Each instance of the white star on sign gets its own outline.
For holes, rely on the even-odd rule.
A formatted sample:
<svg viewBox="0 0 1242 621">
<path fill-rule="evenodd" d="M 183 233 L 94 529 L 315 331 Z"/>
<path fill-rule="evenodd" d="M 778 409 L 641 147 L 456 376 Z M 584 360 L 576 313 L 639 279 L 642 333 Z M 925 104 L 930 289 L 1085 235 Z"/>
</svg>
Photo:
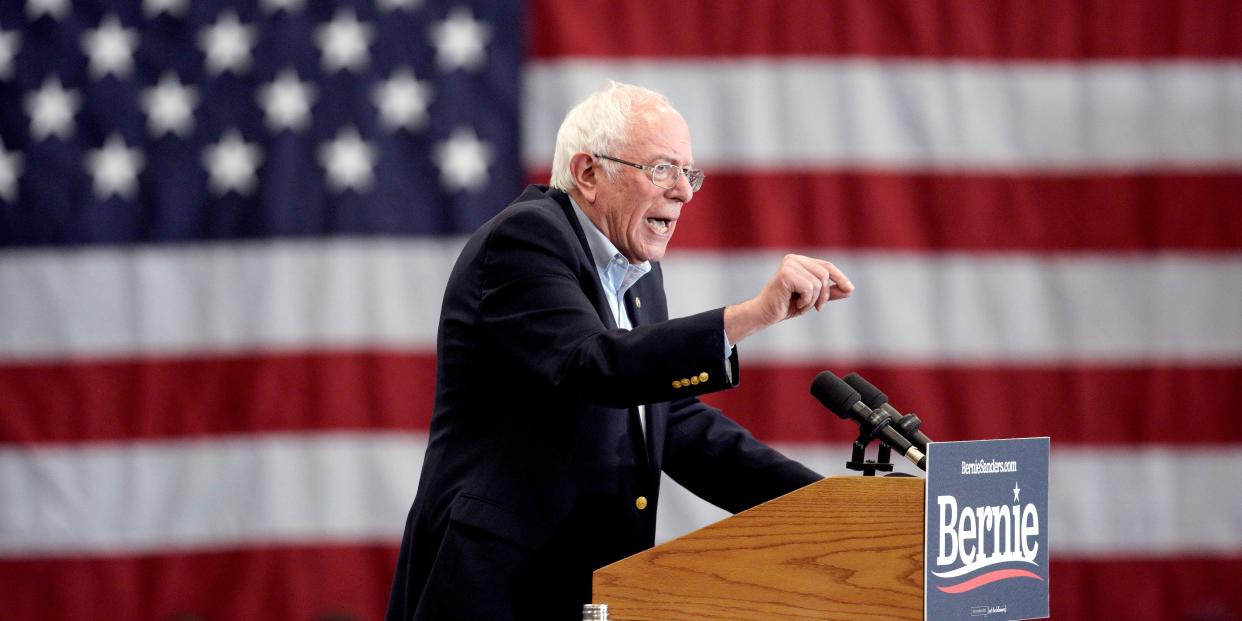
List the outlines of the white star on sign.
<svg viewBox="0 0 1242 621">
<path fill-rule="evenodd" d="M 76 91 L 63 89 L 58 77 L 48 76 L 38 91 L 28 94 L 25 99 L 25 108 L 31 119 L 31 135 L 36 140 L 41 140 L 51 135 L 55 135 L 63 139 L 71 138 L 74 130 L 74 117 L 80 106 L 80 96 Z"/>
<path fill-rule="evenodd" d="M 421 0 L 378 0 L 377 4 L 381 11 L 388 12 L 399 10 L 403 10 L 407 12 L 412 13 L 422 5 Z"/>
<path fill-rule="evenodd" d="M 214 194 L 220 197 L 231 190 L 242 196 L 249 195 L 257 184 L 257 169 L 263 158 L 261 146 L 253 143 L 246 143 L 237 129 L 231 129 L 225 132 L 218 143 L 207 146 L 203 151 L 202 161 L 210 176 L 209 183 Z"/>
<path fill-rule="evenodd" d="M 1014 494 L 1014 502 L 1018 502 L 1019 500 L 1020 489 L 1019 488 L 1017 482 L 1015 482 L 1015 486 L 1013 490 Z"/>
<path fill-rule="evenodd" d="M 283 9 L 287 13 L 292 13 L 302 9 L 305 0 L 262 0 L 261 6 L 265 13 L 273 14 Z"/>
<path fill-rule="evenodd" d="M 69 0 L 27 0 L 26 9 L 26 13 L 29 20 L 33 21 L 42 15 L 48 15 L 57 20 L 65 16 L 69 10 Z"/>
<path fill-rule="evenodd" d="M 254 26 L 240 23 L 237 12 L 230 10 L 222 13 L 214 24 L 201 30 L 198 37 L 199 45 L 206 55 L 206 62 L 209 73 L 217 75 L 229 70 L 237 76 L 251 66 L 251 49 L 255 42 L 256 35 Z"/>
<path fill-rule="evenodd" d="M 99 199 L 105 200 L 113 194 L 129 200 L 137 190 L 137 176 L 144 166 L 145 158 L 139 148 L 128 148 L 120 134 L 111 134 L 103 147 L 89 152 L 86 157 L 87 168 L 94 179 L 93 191 Z"/>
<path fill-rule="evenodd" d="M 467 190 L 475 190 L 484 186 L 488 179 L 487 169 L 493 155 L 491 147 L 479 139 L 472 128 L 458 127 L 447 141 L 442 141 L 433 148 L 433 159 L 441 171 L 441 183 L 448 191 Z"/>
<path fill-rule="evenodd" d="M 6 80 L 12 77 L 13 73 L 13 62 L 20 46 L 20 34 L 16 31 L 8 31 L 0 30 L 0 79 Z"/>
<path fill-rule="evenodd" d="M 491 35 L 491 27 L 482 22 L 475 20 L 470 10 L 464 7 L 455 7 L 447 19 L 432 26 L 430 34 L 431 43 L 436 49 L 436 62 L 441 71 L 446 72 L 459 68 L 467 70 L 477 70 L 485 64 L 486 59 L 485 46 Z"/>
<path fill-rule="evenodd" d="M 348 187 L 360 193 L 368 189 L 374 181 L 373 170 L 377 148 L 361 139 L 356 128 L 348 127 L 339 131 L 335 139 L 321 146 L 318 154 L 320 162 L 328 173 L 327 181 L 330 188 L 337 192 L 342 192 Z"/>
<path fill-rule="evenodd" d="M 315 34 L 315 39 L 322 52 L 322 63 L 326 72 L 333 72 L 342 69 L 347 69 L 356 73 L 366 65 L 369 59 L 368 47 L 374 36 L 373 29 L 370 25 L 358 21 L 352 10 L 338 9 L 331 22 L 317 26 Z"/>
<path fill-rule="evenodd" d="M 278 132 L 283 129 L 298 130 L 305 128 L 310 122 L 310 107 L 317 96 L 314 85 L 310 82 L 300 82 L 294 69 L 284 69 L 274 81 L 259 87 L 256 96 L 258 102 L 265 112 L 267 125 L 271 131 Z"/>
<path fill-rule="evenodd" d="M 389 79 L 375 86 L 372 90 L 372 100 L 379 110 L 381 124 L 390 129 L 405 128 L 410 131 L 422 129 L 426 125 L 428 118 L 428 108 L 432 94 L 432 88 L 429 82 L 417 80 L 410 69 L 402 68 L 392 74 Z"/>
<path fill-rule="evenodd" d="M 148 18 L 152 18 L 162 13 L 166 13 L 172 16 L 183 16 L 188 8 L 188 0 L 143 0 L 143 9 L 144 15 Z"/>
<path fill-rule="evenodd" d="M 89 57 L 89 71 L 92 78 L 97 80 L 109 74 L 122 78 L 128 77 L 133 67 L 133 54 L 138 42 L 138 36 L 135 29 L 122 28 L 118 17 L 114 13 L 102 20 L 98 28 L 88 31 L 82 35 L 80 44 L 82 49 Z"/>
<path fill-rule="evenodd" d="M 4 199 L 11 204 L 16 202 L 18 187 L 18 180 L 23 170 L 23 158 L 20 152 L 6 150 L 2 139 L 0 139 L 0 199 Z"/>
<path fill-rule="evenodd" d="M 150 134 L 157 138 L 169 132 L 185 138 L 194 126 L 193 109 L 199 100 L 197 90 L 192 86 L 183 85 L 175 73 L 169 71 L 162 76 L 157 86 L 145 89 L 142 95 L 142 105 L 148 117 L 148 129 Z"/>
</svg>

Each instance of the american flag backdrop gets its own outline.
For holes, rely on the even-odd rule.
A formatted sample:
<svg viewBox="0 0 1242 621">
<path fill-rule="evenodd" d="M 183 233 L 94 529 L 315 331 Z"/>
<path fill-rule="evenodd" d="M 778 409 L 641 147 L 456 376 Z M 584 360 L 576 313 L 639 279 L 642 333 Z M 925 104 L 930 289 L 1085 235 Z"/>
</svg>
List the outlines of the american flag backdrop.
<svg viewBox="0 0 1242 621">
<path fill-rule="evenodd" d="M 464 237 L 515 195 L 525 181 L 545 181 L 557 125 L 568 107 L 612 78 L 662 90 L 687 117 L 707 183 L 686 210 L 664 267 L 673 315 L 683 315 L 753 296 L 787 250 L 833 259 L 859 288 L 853 297 L 741 343 L 742 387 L 709 398 L 760 436 L 825 474 L 843 474 L 850 427 L 822 411 L 806 391 L 817 370 L 860 371 L 941 440 L 1051 436 L 1051 600 L 1054 619 L 1226 620 L 1242 618 L 1242 193 L 1242 5 L 1231 0 L 745 1 L 536 0 L 528 3 L 421 0 L 2 0 L 0 11 L 0 613 L 4 619 L 380 619 L 406 511 L 416 489 L 432 404 L 435 337 L 441 291 Z M 665 481 L 659 536 L 667 539 L 724 515 Z"/>
</svg>

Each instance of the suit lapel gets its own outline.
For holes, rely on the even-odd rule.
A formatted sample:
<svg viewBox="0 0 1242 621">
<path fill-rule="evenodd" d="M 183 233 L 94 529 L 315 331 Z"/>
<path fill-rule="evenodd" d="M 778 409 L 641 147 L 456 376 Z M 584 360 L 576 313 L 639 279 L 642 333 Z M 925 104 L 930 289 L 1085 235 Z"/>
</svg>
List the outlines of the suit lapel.
<svg viewBox="0 0 1242 621">
<path fill-rule="evenodd" d="M 659 279 L 655 276 L 656 268 L 652 272 L 640 279 L 625 294 L 625 307 L 631 320 L 632 325 L 636 327 L 654 321 L 653 311 L 663 306 L 663 292 L 658 283 Z M 661 469 L 667 407 L 664 403 L 646 404 L 646 416 L 645 453 L 652 472 L 657 476 Z"/>
<path fill-rule="evenodd" d="M 556 200 L 566 218 L 574 231 L 579 242 L 578 250 L 579 258 L 579 264 L 583 266 L 579 274 L 579 279 L 583 284 L 584 290 L 591 296 L 593 304 L 601 320 L 608 329 L 618 329 L 616 321 L 612 314 L 590 250 L 590 246 L 568 195 L 558 190 L 550 189 L 548 195 Z"/>
</svg>

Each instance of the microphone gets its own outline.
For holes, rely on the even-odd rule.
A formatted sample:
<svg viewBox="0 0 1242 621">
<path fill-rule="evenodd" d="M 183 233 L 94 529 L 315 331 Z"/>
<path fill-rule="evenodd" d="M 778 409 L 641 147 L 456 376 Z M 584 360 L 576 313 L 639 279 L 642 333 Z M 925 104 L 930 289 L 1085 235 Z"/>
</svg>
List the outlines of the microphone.
<svg viewBox="0 0 1242 621">
<path fill-rule="evenodd" d="M 922 452 L 926 452 L 927 446 L 931 441 L 927 436 L 919 431 L 921 420 L 913 414 L 904 415 L 887 402 L 887 395 L 857 373 L 850 373 L 844 377 L 844 382 L 857 391 L 860 395 L 862 400 L 868 407 L 882 410 L 890 415 L 893 426 L 917 448 Z"/>
<path fill-rule="evenodd" d="M 814 378 L 810 391 L 817 400 L 840 418 L 854 420 L 865 433 L 870 433 L 880 437 L 885 444 L 894 449 L 921 469 L 926 470 L 926 456 L 920 449 L 913 447 L 911 443 L 890 425 L 890 416 L 882 410 L 874 410 L 862 403 L 860 393 L 829 371 L 823 371 Z"/>
</svg>

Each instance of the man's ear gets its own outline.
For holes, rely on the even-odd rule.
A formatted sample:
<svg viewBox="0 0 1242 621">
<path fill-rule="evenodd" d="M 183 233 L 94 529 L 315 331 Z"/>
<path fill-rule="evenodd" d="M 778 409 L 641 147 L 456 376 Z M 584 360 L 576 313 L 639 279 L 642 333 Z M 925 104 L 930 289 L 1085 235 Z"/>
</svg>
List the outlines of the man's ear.
<svg viewBox="0 0 1242 621">
<path fill-rule="evenodd" d="M 598 187 L 603 172 L 599 167 L 593 156 L 580 152 L 572 157 L 569 164 L 571 174 L 575 182 L 577 190 L 588 203 L 594 204 L 596 199 Z"/>
</svg>

